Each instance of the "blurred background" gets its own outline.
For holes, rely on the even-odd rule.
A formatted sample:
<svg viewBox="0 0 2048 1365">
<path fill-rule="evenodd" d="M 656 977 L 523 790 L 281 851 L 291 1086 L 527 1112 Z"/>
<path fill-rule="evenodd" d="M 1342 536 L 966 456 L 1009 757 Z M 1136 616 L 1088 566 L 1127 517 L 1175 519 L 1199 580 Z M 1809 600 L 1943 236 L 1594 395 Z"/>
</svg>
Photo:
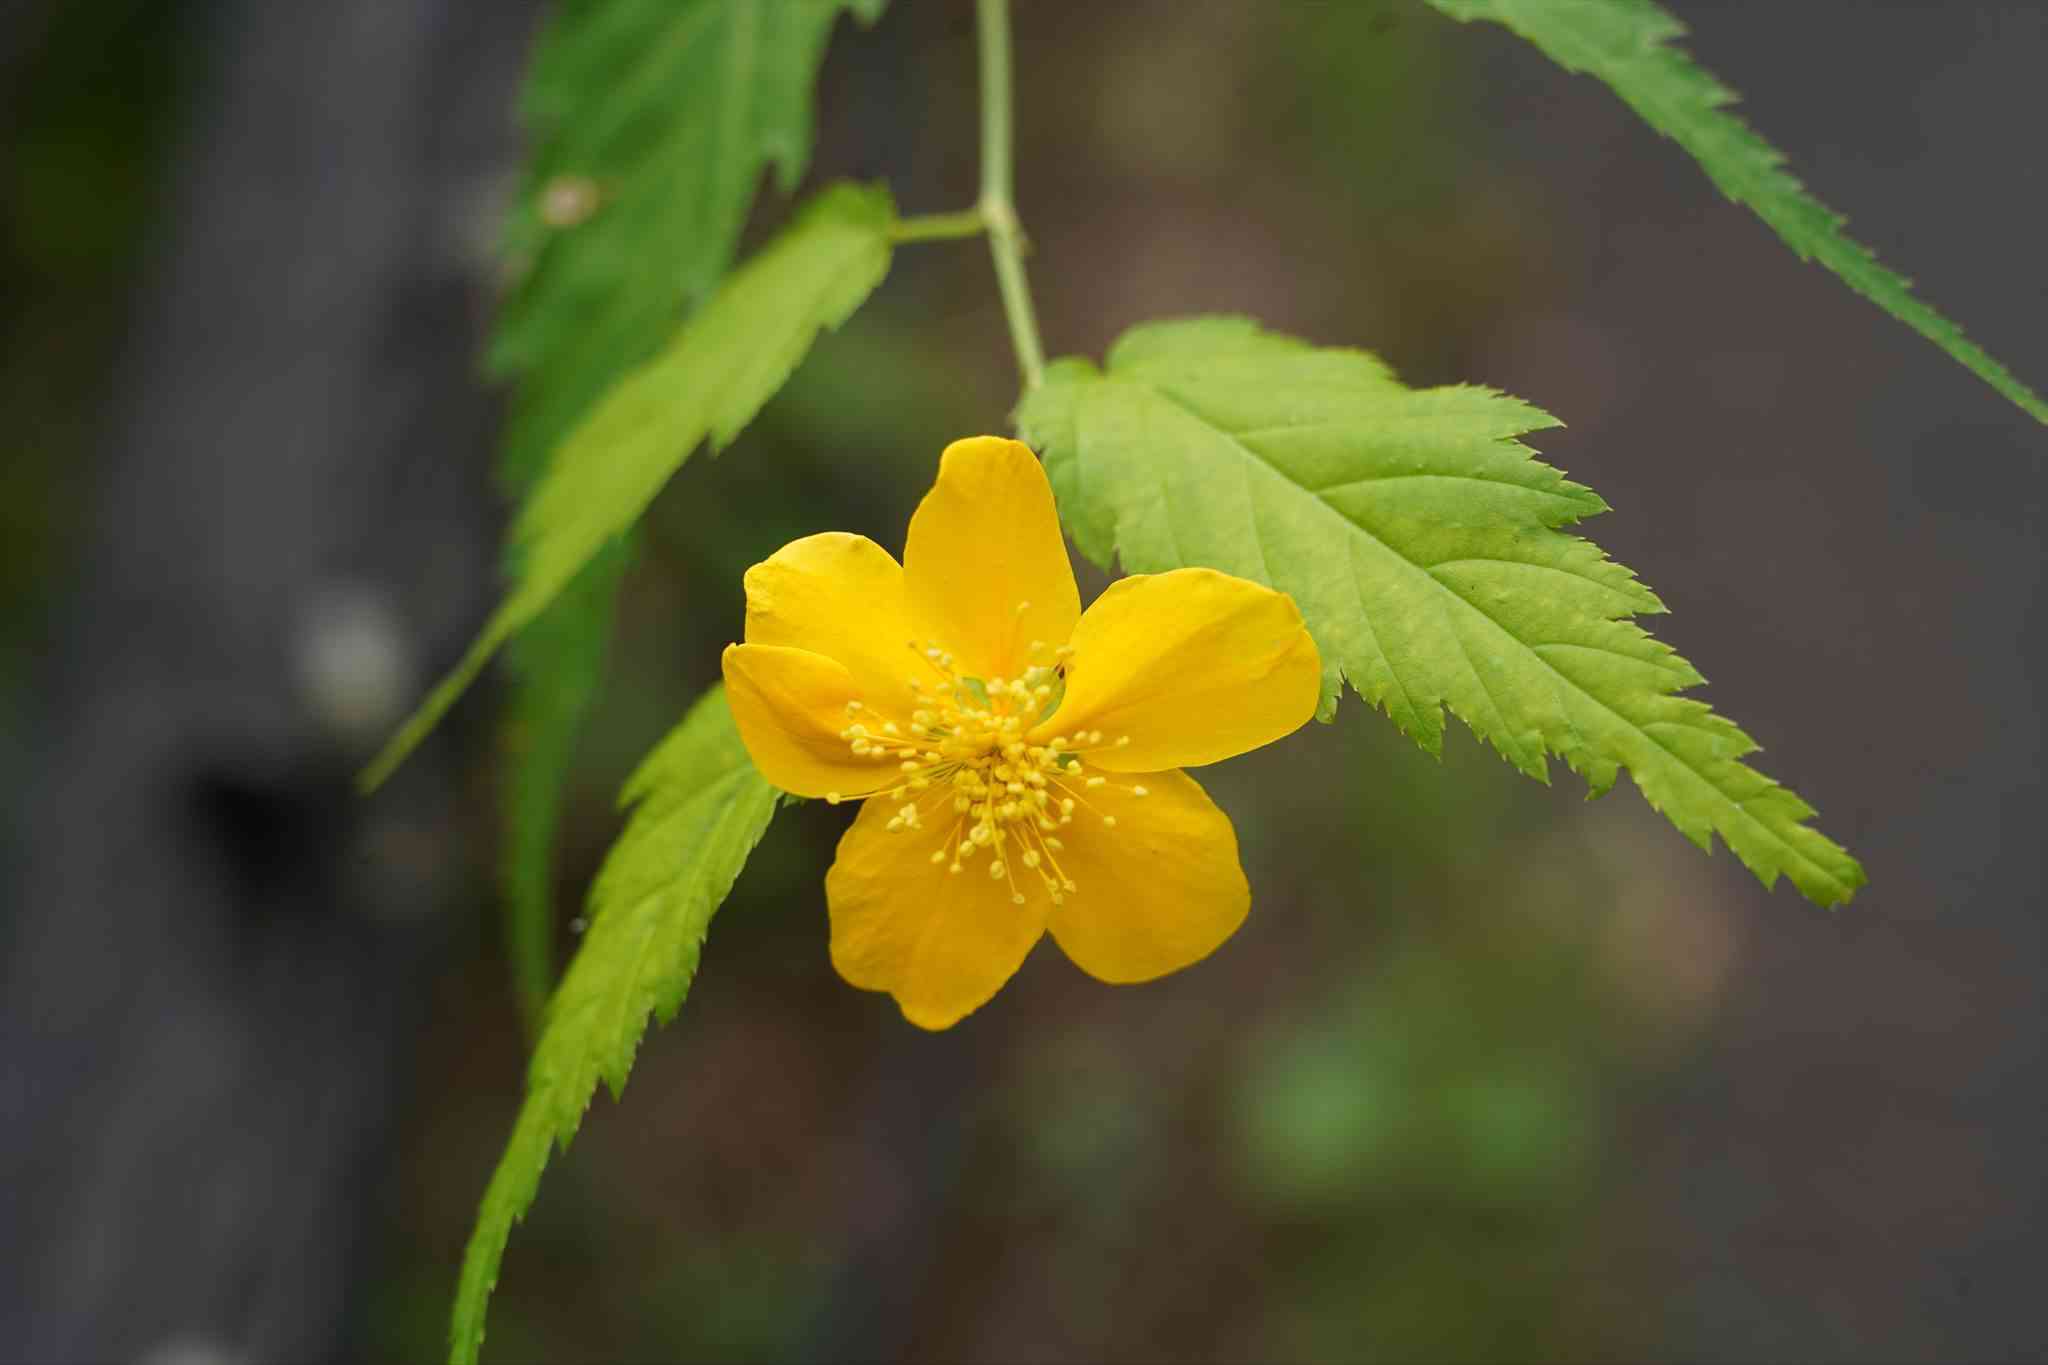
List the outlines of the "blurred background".
<svg viewBox="0 0 2048 1365">
<path fill-rule="evenodd" d="M 683 1015 L 649 1037 L 623 1104 L 601 1097 L 510 1246 L 486 1352 L 491 1360 L 2038 1360 L 2048 1348 L 2037 1297 L 2048 1250 L 2048 1015 L 2042 1004 L 2041 574 L 2047 431 L 1777 241 L 1606 93 L 1497 29 L 1451 25 L 1415 1 L 1036 3 L 1019 5 L 1020 195 L 1048 348 L 1094 355 L 1135 321 L 1212 310 L 1385 355 L 1411 383 L 1486 382 L 1562 417 L 1536 444 L 1618 509 L 1585 529 L 1672 606 L 1656 624 L 1872 875 L 1853 906 L 1829 915 L 1693 849 L 1623 785 L 1599 803 L 1522 780 L 1456 729 L 1437 763 L 1351 696 L 1334 723 L 1201 775 L 1237 823 L 1256 897 L 1252 919 L 1212 960 L 1151 986 L 1104 989 L 1043 945 L 1013 984 L 951 1033 L 926 1036 L 830 970 L 820 880 L 846 813 L 811 804 L 780 817 L 719 918 Z M 496 692 L 483 686 L 387 791 L 363 804 L 347 788 L 361 753 L 464 644 L 495 592 L 494 416 L 475 358 L 502 275 L 491 249 L 517 171 L 512 99 L 537 7 L 214 0 L 17 0 L 0 23 L 0 1238 L 0 1359 L 226 1361 L 435 1359 L 472 1211 L 518 1106 L 524 1042 L 495 925 Z M 895 546 L 945 441 L 1006 426 L 1016 379 L 983 247 L 905 248 L 888 282 L 726 454 L 692 462 L 652 510 L 562 835 L 562 936 L 611 837 L 622 777 L 717 672 L 717 648 L 740 632 L 742 570 L 797 534 L 849 528 Z M 1674 2 L 1696 54 L 1856 234 L 2036 388 L 2046 387 L 2047 13 L 2037 3 Z M 977 183 L 972 7 L 899 0 L 872 30 L 842 23 L 824 69 L 814 178 L 885 178 L 907 212 L 966 205 Z M 766 194 L 754 236 L 788 210 Z"/>
</svg>

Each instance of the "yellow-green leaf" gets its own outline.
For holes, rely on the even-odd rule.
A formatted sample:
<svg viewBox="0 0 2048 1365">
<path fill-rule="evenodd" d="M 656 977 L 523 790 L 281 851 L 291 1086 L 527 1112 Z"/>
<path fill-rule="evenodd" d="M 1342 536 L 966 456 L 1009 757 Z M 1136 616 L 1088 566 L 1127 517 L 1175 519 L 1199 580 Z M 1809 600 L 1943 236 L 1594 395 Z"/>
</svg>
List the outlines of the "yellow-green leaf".
<svg viewBox="0 0 2048 1365">
<path fill-rule="evenodd" d="M 570 1143 L 601 1079 L 617 1098 L 625 1083 L 650 1016 L 669 1021 L 687 995 L 710 921 L 769 823 L 781 796 L 756 773 L 733 726 L 722 689 L 714 687 L 643 763 L 623 791 L 633 813 L 590 893 L 590 927 L 549 1007 L 528 1074 L 527 1090 L 512 1136 L 484 1195 L 465 1257 L 451 1325 L 451 1361 L 471 1365 L 481 1348 L 487 1307 L 511 1229 L 530 1206 L 553 1149 Z"/>
<path fill-rule="evenodd" d="M 605 545 L 629 529 L 669 477 L 706 440 L 715 450 L 729 443 L 781 386 L 822 329 L 839 326 L 885 276 L 890 259 L 891 202 L 881 189 L 839 185 L 822 192 L 777 239 L 733 275 L 706 305 L 681 326 L 669 347 L 622 380 L 563 444 L 512 529 L 518 581 L 463 657 L 361 777 L 365 787 L 377 785 L 432 726 L 504 641 L 533 619 Z"/>
<path fill-rule="evenodd" d="M 1726 109 L 1737 96 L 1671 44 L 1687 32 L 1681 23 L 1650 0 L 1428 0 L 1439 11 L 1459 21 L 1488 20 L 1510 28 L 1569 71 L 1591 75 L 1605 83 L 1651 126 L 1680 144 L 1724 194 L 1755 211 L 1803 260 L 1817 260 L 1855 291 L 1919 333 L 2038 420 L 2048 423 L 2048 402 L 1965 336 L 1959 327 L 1913 295 L 1908 281 L 1880 265 L 1869 250 L 1840 231 L 1844 219 L 1811 196 L 1784 167 L 1784 157 Z"/>
</svg>

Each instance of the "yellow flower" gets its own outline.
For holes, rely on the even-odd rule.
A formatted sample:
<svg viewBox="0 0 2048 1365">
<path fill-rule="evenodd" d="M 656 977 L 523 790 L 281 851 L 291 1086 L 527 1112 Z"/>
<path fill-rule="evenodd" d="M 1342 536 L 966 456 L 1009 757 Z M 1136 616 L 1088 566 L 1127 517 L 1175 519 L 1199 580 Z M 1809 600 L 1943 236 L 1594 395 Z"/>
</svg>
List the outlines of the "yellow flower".
<svg viewBox="0 0 2048 1365">
<path fill-rule="evenodd" d="M 903 565 L 868 538 L 834 532 L 798 539 L 746 573 L 746 639 L 722 656 L 730 707 L 749 754 L 768 781 L 798 796 L 865 800 L 827 877 L 832 962 L 850 984 L 891 993 L 913 1024 L 943 1029 L 990 999 L 1047 931 L 1084 971 L 1107 982 L 1144 982 L 1203 959 L 1243 922 L 1250 898 L 1230 821 L 1180 768 L 1214 762 L 1279 739 L 1311 718 L 1319 696 L 1320 657 L 1291 598 L 1248 581 L 1202 568 L 1123 578 L 1082 612 L 1045 474 L 1027 446 L 984 436 L 954 443 L 943 452 L 937 482 L 911 518 Z"/>
</svg>

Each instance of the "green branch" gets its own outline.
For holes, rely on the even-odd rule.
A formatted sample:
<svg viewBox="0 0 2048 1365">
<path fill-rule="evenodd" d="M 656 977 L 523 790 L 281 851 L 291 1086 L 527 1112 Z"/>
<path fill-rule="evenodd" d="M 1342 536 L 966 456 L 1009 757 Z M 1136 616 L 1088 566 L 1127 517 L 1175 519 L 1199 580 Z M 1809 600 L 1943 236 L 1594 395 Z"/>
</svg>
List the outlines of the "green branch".
<svg viewBox="0 0 2048 1365">
<path fill-rule="evenodd" d="M 1012 151 L 1013 84 L 1008 0 L 978 0 L 978 26 L 982 71 L 982 180 L 979 211 L 987 230 L 999 287 L 1023 384 L 1027 392 L 1041 384 L 1045 362 L 1023 260 L 1024 236 L 1015 208 Z"/>
<path fill-rule="evenodd" d="M 979 236 L 987 230 L 987 222 L 979 206 L 955 212 L 920 215 L 897 219 L 889 231 L 890 242 L 898 245 L 934 241 L 956 240 Z"/>
</svg>

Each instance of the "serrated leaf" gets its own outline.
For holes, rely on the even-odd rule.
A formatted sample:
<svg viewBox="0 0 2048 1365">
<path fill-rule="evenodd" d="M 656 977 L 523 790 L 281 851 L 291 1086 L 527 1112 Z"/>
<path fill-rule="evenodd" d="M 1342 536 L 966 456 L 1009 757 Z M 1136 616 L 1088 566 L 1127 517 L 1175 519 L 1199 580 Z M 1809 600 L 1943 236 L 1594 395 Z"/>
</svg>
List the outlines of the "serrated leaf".
<svg viewBox="0 0 2048 1365">
<path fill-rule="evenodd" d="M 785 193 L 801 179 L 811 149 L 812 89 L 827 39 L 845 0 L 609 0 L 567 6 L 550 22 L 538 46 L 523 95 L 523 112 L 537 143 L 510 236 L 513 256 L 529 261 L 499 318 L 490 355 L 494 370 L 523 380 L 509 435 L 507 470 L 518 483 L 537 475 L 559 437 L 626 367 L 642 361 L 666 335 L 685 306 L 706 298 L 727 271 L 762 175 L 772 165 Z M 878 0 L 850 6 L 865 21 L 883 8 Z"/>
<path fill-rule="evenodd" d="M 507 645 L 513 684 L 507 709 L 510 771 L 505 784 L 505 942 L 522 1011 L 535 1029 L 554 983 L 554 838 L 581 725 L 600 683 L 615 611 L 617 592 L 632 555 L 623 538 L 602 549 L 554 602 Z"/>
<path fill-rule="evenodd" d="M 541 34 L 521 99 L 535 147 L 510 232 L 519 276 L 498 318 L 493 349 L 496 371 L 518 381 L 503 435 L 500 475 L 515 499 L 525 500 L 555 449 L 612 385 L 655 350 L 677 321 L 727 270 L 764 169 L 771 163 L 785 192 L 801 179 L 812 142 L 812 85 L 841 0 L 590 0 L 558 7 Z M 563 787 L 585 716 L 601 680 L 616 598 L 632 548 L 625 542 L 604 551 L 508 646 L 511 748 L 506 790 L 505 939 L 523 1009 L 535 1022 L 552 984 L 554 841 Z M 878 0 L 851 6 L 870 22 L 882 7 Z"/>
<path fill-rule="evenodd" d="M 372 788 L 397 765 L 481 669 L 498 647 L 542 611 L 604 546 L 629 529 L 669 477 L 702 442 L 716 450 L 729 443 L 785 381 L 820 330 L 840 325 L 880 282 L 888 269 L 893 208 L 881 189 L 839 185 L 822 192 L 781 235 L 739 271 L 681 328 L 667 348 L 616 386 L 562 446 L 511 531 L 521 576 L 456 668 L 435 689 L 361 777 Z"/>
<path fill-rule="evenodd" d="M 1937 312 L 1912 294 L 1908 280 L 1880 266 L 1869 250 L 1840 232 L 1844 219 L 1813 198 L 1784 167 L 1785 157 L 1726 109 L 1738 96 L 1671 44 L 1686 33 L 1685 26 L 1650 0 L 1428 0 L 1437 10 L 1458 21 L 1487 20 L 1508 27 L 1568 70 L 1600 79 L 1653 127 L 1685 149 L 1723 193 L 1754 211 L 1804 260 L 1818 261 L 1853 289 L 1925 337 L 2038 420 L 2048 423 L 2048 403 Z"/>
<path fill-rule="evenodd" d="M 451 1361 L 474 1363 L 483 1342 L 486 1310 L 511 1229 L 530 1206 L 553 1148 L 569 1145 L 601 1079 L 618 1098 L 651 1015 L 666 1024 L 679 1008 L 691 984 L 709 923 L 771 820 L 780 795 L 754 771 L 733 725 L 721 688 L 714 687 L 641 765 L 622 793 L 633 812 L 589 895 L 590 927 L 550 1006 L 529 1070 L 526 1095 L 510 1140 L 484 1196 L 465 1257 L 451 1328 Z"/>
<path fill-rule="evenodd" d="M 1556 423 L 1534 407 L 1480 387 L 1409 390 L 1365 352 L 1315 348 L 1237 318 L 1150 323 L 1124 334 L 1101 371 L 1085 360 L 1059 360 L 1018 410 L 1023 437 L 1042 449 L 1065 522 L 1086 555 L 1142 573 L 1201 564 L 1269 584 L 1293 595 L 1324 655 L 1326 717 L 1344 678 L 1430 752 L 1440 751 L 1445 706 L 1522 772 L 1547 782 L 1547 754 L 1558 754 L 1600 794 L 1625 767 L 1650 803 L 1704 849 L 1717 832 L 1768 887 L 1782 874 L 1819 904 L 1843 903 L 1866 879 L 1854 859 L 1805 823 L 1814 812 L 1794 794 L 1738 761 L 1756 744 L 1701 702 L 1674 695 L 1703 681 L 1693 667 L 1629 619 L 1665 608 L 1629 571 L 1561 528 L 1606 509 L 1599 497 L 1538 460 L 1516 437 Z"/>
</svg>

